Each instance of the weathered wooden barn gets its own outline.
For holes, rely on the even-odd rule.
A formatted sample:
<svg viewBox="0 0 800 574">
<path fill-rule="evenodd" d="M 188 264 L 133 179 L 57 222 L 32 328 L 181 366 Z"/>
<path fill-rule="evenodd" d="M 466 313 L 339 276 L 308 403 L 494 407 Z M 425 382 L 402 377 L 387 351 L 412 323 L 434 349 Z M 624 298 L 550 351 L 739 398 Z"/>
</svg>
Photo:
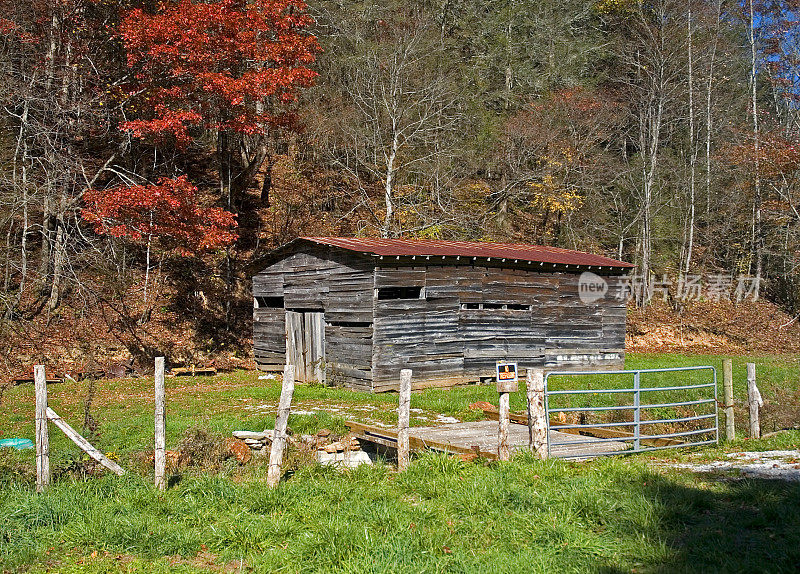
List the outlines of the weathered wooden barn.
<svg viewBox="0 0 800 574">
<path fill-rule="evenodd" d="M 253 277 L 255 358 L 260 370 L 280 371 L 286 363 L 295 365 L 298 380 L 317 380 L 373 392 L 397 389 L 400 368 L 413 368 L 415 387 L 447 386 L 493 376 L 496 360 L 516 360 L 521 370 L 539 365 L 551 370 L 578 367 L 617 368 L 623 365 L 626 310 L 624 297 L 619 296 L 625 285 L 623 276 L 633 265 L 596 255 L 543 246 L 422 240 L 309 237 L 294 240 L 271 253 L 263 270 Z"/>
</svg>

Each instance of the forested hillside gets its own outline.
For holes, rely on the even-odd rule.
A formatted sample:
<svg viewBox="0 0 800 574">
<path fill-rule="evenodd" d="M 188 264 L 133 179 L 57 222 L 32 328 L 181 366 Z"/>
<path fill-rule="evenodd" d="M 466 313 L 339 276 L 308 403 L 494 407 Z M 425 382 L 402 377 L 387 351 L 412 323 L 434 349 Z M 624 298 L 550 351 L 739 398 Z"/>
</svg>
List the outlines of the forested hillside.
<svg viewBox="0 0 800 574">
<path fill-rule="evenodd" d="M 644 307 L 653 291 L 678 314 L 691 305 L 686 278 L 728 278 L 731 288 L 716 297 L 737 299 L 736 278 L 748 277 L 749 292 L 784 310 L 786 323 L 800 311 L 800 3 L 796 0 L 651 0 L 546 1 L 542 0 L 336 0 L 123 0 L 0 0 L 0 230 L 2 234 L 2 341 L 6 372 L 36 357 L 63 364 L 86 362 L 86 357 L 164 352 L 174 361 L 196 361 L 219 355 L 247 357 L 251 310 L 249 279 L 268 250 L 299 235 L 393 236 L 526 242 L 586 250 L 636 262 L 641 285 L 636 304 Z"/>
</svg>

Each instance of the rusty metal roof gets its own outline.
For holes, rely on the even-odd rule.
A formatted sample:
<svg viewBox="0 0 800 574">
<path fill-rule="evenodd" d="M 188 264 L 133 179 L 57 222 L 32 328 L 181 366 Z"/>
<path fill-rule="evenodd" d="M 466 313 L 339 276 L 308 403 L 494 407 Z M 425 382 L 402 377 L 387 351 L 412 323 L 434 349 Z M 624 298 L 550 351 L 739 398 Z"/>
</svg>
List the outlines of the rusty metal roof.
<svg viewBox="0 0 800 574">
<path fill-rule="evenodd" d="M 592 266 L 624 269 L 636 267 L 634 265 L 602 256 L 573 250 L 538 245 L 413 239 L 348 238 L 344 237 L 303 237 L 299 239 L 322 245 L 331 246 L 365 254 L 379 256 L 430 256 L 453 257 L 473 257 L 564 265 L 572 265 L 584 267 Z"/>
</svg>

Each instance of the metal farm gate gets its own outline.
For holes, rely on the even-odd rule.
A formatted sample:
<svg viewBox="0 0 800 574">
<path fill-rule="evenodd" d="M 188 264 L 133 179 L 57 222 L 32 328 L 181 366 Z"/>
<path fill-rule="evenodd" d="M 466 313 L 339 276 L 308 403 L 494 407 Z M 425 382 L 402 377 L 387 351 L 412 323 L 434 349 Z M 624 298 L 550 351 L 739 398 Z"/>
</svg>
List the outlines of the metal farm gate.
<svg viewBox="0 0 800 574">
<path fill-rule="evenodd" d="M 717 389 L 716 370 L 711 366 L 609 371 L 549 372 L 545 377 L 545 401 L 548 425 L 548 455 L 559 458 L 573 458 L 622 454 L 718 443 Z M 625 377 L 619 388 L 608 388 L 610 381 Z M 582 388 L 560 388 L 564 384 Z M 576 441 L 575 435 L 583 435 Z"/>
</svg>

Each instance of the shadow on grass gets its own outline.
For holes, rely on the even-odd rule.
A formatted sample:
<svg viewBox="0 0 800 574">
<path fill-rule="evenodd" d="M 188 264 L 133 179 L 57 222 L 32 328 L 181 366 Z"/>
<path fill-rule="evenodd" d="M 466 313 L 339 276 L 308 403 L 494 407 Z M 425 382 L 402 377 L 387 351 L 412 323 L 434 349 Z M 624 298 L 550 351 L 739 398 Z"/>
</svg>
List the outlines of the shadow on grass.
<svg viewBox="0 0 800 574">
<path fill-rule="evenodd" d="M 642 495 L 655 501 L 654 508 L 660 509 L 656 531 L 641 533 L 653 542 L 660 539 L 670 550 L 672 557 L 669 563 L 651 564 L 630 570 L 612 566 L 600 567 L 600 571 L 605 573 L 630 572 L 800 572 L 800 484 L 775 480 L 729 479 L 707 476 L 699 479 L 696 487 L 678 483 L 667 476 L 652 474 L 643 487 Z"/>
</svg>

